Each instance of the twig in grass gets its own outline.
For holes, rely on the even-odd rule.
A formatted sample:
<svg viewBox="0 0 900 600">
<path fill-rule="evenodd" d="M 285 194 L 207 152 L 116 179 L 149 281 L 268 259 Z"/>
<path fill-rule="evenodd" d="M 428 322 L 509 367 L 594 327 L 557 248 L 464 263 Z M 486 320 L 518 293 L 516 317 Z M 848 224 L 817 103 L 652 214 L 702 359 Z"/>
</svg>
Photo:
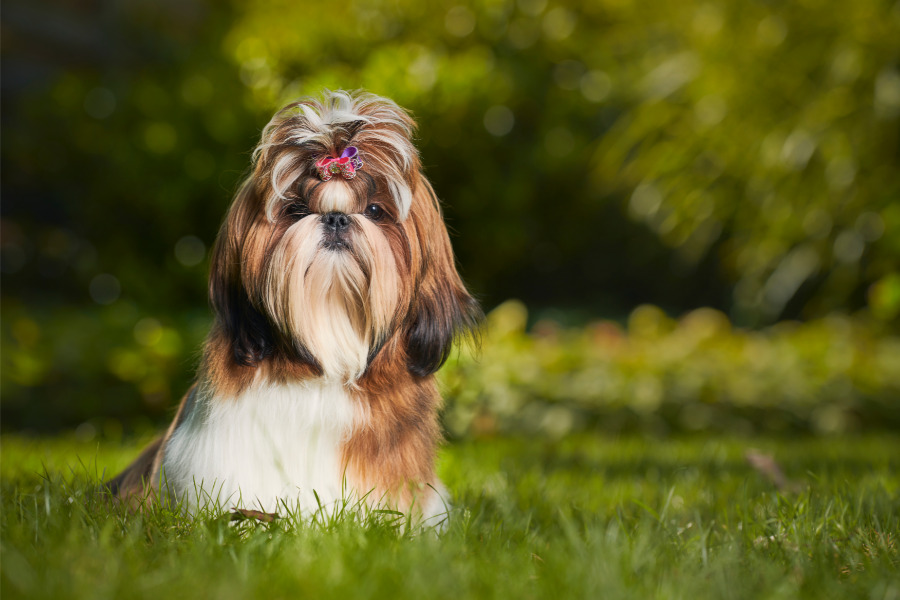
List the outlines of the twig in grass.
<svg viewBox="0 0 900 600">
<path fill-rule="evenodd" d="M 242 521 L 252 519 L 266 523 L 271 523 L 280 517 L 275 513 L 268 513 L 256 510 L 235 508 L 232 511 L 230 519 L 232 521 Z"/>
<path fill-rule="evenodd" d="M 754 449 L 748 449 L 745 454 L 745 459 L 751 467 L 761 474 L 768 480 L 780 491 L 793 492 L 797 492 L 801 490 L 801 485 L 797 482 L 788 479 L 776 461 L 773 456 Z"/>
</svg>

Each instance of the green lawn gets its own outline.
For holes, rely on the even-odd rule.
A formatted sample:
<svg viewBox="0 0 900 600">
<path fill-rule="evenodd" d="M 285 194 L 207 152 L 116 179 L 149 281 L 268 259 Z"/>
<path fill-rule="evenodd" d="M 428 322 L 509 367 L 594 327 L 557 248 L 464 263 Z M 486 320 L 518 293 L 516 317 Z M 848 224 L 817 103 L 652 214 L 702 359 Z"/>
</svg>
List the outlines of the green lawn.
<svg viewBox="0 0 900 600">
<path fill-rule="evenodd" d="M 309 525 L 288 520 L 231 524 L 223 517 L 189 521 L 158 509 L 134 516 L 110 508 L 93 494 L 100 471 L 113 472 L 135 455 L 138 444 L 80 443 L 71 438 L 29 440 L 14 436 L 2 437 L 2 598 L 323 598 L 642 598 L 900 598 L 900 436 L 795 439 L 699 437 L 670 439 L 593 437 L 580 435 L 557 441 L 517 438 L 460 442 L 445 447 L 439 469 L 455 500 L 455 514 L 444 535 L 410 532 L 389 518 L 347 519 Z M 778 491 L 766 472 L 748 465 L 746 453 L 752 449 L 775 458 L 789 481 Z"/>
</svg>

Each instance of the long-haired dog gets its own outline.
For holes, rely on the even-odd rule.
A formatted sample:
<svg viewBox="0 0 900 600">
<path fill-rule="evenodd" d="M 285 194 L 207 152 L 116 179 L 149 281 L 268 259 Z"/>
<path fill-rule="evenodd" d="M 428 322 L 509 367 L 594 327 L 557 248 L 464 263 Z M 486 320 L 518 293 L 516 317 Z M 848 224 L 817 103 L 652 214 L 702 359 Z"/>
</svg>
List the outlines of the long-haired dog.
<svg viewBox="0 0 900 600">
<path fill-rule="evenodd" d="M 253 171 L 238 192 L 219 233 L 211 258 L 210 297 L 215 315 L 195 384 L 186 394 L 168 431 L 108 485 L 115 495 L 133 501 L 162 497 L 181 502 L 191 510 L 211 499 L 220 506 L 277 511 L 282 505 L 311 512 L 349 497 L 431 518 L 445 512 L 445 492 L 434 471 L 435 450 L 441 438 L 437 412 L 442 401 L 432 375 L 447 358 L 454 340 L 474 331 L 482 313 L 459 277 L 438 199 L 424 175 L 411 137 L 416 127 L 410 115 L 390 100 L 369 94 L 338 91 L 289 104 L 271 119 L 253 155 Z"/>
</svg>

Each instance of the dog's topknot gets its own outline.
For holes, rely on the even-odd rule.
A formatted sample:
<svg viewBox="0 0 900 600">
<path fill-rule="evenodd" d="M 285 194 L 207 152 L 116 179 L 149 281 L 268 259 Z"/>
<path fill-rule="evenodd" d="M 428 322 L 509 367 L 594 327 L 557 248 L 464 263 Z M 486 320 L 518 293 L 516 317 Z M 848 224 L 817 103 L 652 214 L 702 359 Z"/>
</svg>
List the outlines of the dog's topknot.
<svg viewBox="0 0 900 600">
<path fill-rule="evenodd" d="M 325 156 L 339 156 L 344 147 L 352 145 L 357 147 L 366 166 L 365 170 L 374 177 L 383 177 L 397 206 L 400 220 L 407 218 L 412 201 L 411 180 L 419 169 L 419 157 L 412 140 L 416 125 L 410 115 L 392 100 L 361 91 L 326 90 L 321 96 L 301 99 L 289 104 L 279 111 L 264 128 L 260 142 L 252 154 L 257 175 L 266 175 L 271 184 L 272 196 L 267 204 L 267 215 L 272 219 L 277 199 L 285 200 L 287 188 L 301 175 L 315 173 L 315 162 Z"/>
</svg>

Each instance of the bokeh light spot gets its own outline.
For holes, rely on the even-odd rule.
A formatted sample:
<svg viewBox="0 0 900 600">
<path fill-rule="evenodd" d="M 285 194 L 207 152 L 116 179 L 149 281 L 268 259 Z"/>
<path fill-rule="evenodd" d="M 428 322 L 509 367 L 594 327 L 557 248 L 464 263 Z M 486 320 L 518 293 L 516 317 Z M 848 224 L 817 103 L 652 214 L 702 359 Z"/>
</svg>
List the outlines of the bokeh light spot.
<svg viewBox="0 0 900 600">
<path fill-rule="evenodd" d="M 763 309 L 771 315 L 778 315 L 804 282 L 818 270 L 820 263 L 818 254 L 812 245 L 804 244 L 792 250 L 780 262 L 766 282 L 763 290 L 764 304 Z"/>
<path fill-rule="evenodd" d="M 810 134 L 804 130 L 798 129 L 791 133 L 785 141 L 782 147 L 781 154 L 781 160 L 784 165 L 794 170 L 798 171 L 805 168 L 816 148 L 816 142 Z"/>
<path fill-rule="evenodd" d="M 84 103 L 84 109 L 88 115 L 98 120 L 107 118 L 116 110 L 116 99 L 112 92 L 108 89 L 103 87 L 92 88 L 85 96 Z"/>
<path fill-rule="evenodd" d="M 486 112 L 484 118 L 484 125 L 487 131 L 493 135 L 499 137 L 507 135 L 512 129 L 515 122 L 515 118 L 513 113 L 508 107 L 501 105 L 490 107 Z"/>
<path fill-rule="evenodd" d="M 612 81 L 608 74 L 603 71 L 597 70 L 593 70 L 583 75 L 580 82 L 580 89 L 583 96 L 588 100 L 592 102 L 599 103 L 608 97 L 612 88 Z"/>
<path fill-rule="evenodd" d="M 76 438 L 81 442 L 88 442 L 94 439 L 97 434 L 97 429 L 91 422 L 87 421 L 82 423 L 76 428 L 74 433 Z"/>
<path fill-rule="evenodd" d="M 875 83 L 875 95 L 874 102 L 876 115 L 884 119 L 892 118 L 900 114 L 900 71 L 892 68 L 885 68 L 879 75 Z"/>
<path fill-rule="evenodd" d="M 201 263 L 204 259 L 206 255 L 206 248 L 203 242 L 197 237 L 193 235 L 188 235 L 179 239 L 175 244 L 174 251 L 176 258 L 181 265 L 188 267 L 195 266 Z"/>
<path fill-rule="evenodd" d="M 873 284 L 868 291 L 868 301 L 873 314 L 875 317 L 884 321 L 889 321 L 896 318 L 900 313 L 900 274 L 894 273 L 890 273 Z"/>
<path fill-rule="evenodd" d="M 154 122 L 147 125 L 144 129 L 144 142 L 146 147 L 152 152 L 158 154 L 164 154 L 169 152 L 175 148 L 177 141 L 177 134 L 175 128 L 167 122 Z"/>
<path fill-rule="evenodd" d="M 133 334 L 136 341 L 143 346 L 152 346 L 158 343 L 162 336 L 162 327 L 159 321 L 153 318 L 144 318 L 136 323 L 133 330 Z"/>
<path fill-rule="evenodd" d="M 861 214 L 856 221 L 855 228 L 866 242 L 874 242 L 881 238 L 885 230 L 885 225 L 883 220 L 880 215 L 872 211 L 868 211 Z"/>
<path fill-rule="evenodd" d="M 429 52 L 423 51 L 415 60 L 411 62 L 407 70 L 414 87 L 420 90 L 427 90 L 434 86 L 437 78 L 437 63 L 433 55 Z"/>
<path fill-rule="evenodd" d="M 762 45 L 770 47 L 775 47 L 781 44 L 785 39 L 787 35 L 787 27 L 783 19 L 776 16 L 770 15 L 761 20 L 757 28 L 757 38 Z"/>
<path fill-rule="evenodd" d="M 89 293 L 92 299 L 97 303 L 103 305 L 110 305 L 118 299 L 121 293 L 121 286 L 117 278 L 110 274 L 104 273 L 96 276 L 92 279 L 89 285 Z"/>
<path fill-rule="evenodd" d="M 721 9 L 713 4 L 703 4 L 695 12 L 692 23 L 694 30 L 700 34 L 709 37 L 717 35 L 721 30 L 723 26 L 724 20 Z"/>
<path fill-rule="evenodd" d="M 448 11 L 445 18 L 445 28 L 451 34 L 458 37 L 464 37 L 470 34 L 474 30 L 476 23 L 476 19 L 471 10 L 464 6 L 455 6 Z"/>
<path fill-rule="evenodd" d="M 835 240 L 834 247 L 834 255 L 840 261 L 846 263 L 856 263 L 861 257 L 865 248 L 865 244 L 861 236 L 854 231 L 847 230 L 840 233 Z"/>
<path fill-rule="evenodd" d="M 648 74 L 641 83 L 646 98 L 650 100 L 659 100 L 672 94 L 691 81 L 699 74 L 701 65 L 698 57 L 694 52 L 686 51 L 666 59 Z"/>
<path fill-rule="evenodd" d="M 637 186 L 633 193 L 629 202 L 629 212 L 633 219 L 646 219 L 651 217 L 656 214 L 660 207 L 663 199 L 661 194 L 655 185 L 649 182 L 644 182 Z"/>
<path fill-rule="evenodd" d="M 566 9 L 561 7 L 557 7 L 548 12 L 543 21 L 543 27 L 544 33 L 549 40 L 562 40 L 568 38 L 574 30 L 576 23 L 576 18 L 573 13 Z"/>
</svg>

